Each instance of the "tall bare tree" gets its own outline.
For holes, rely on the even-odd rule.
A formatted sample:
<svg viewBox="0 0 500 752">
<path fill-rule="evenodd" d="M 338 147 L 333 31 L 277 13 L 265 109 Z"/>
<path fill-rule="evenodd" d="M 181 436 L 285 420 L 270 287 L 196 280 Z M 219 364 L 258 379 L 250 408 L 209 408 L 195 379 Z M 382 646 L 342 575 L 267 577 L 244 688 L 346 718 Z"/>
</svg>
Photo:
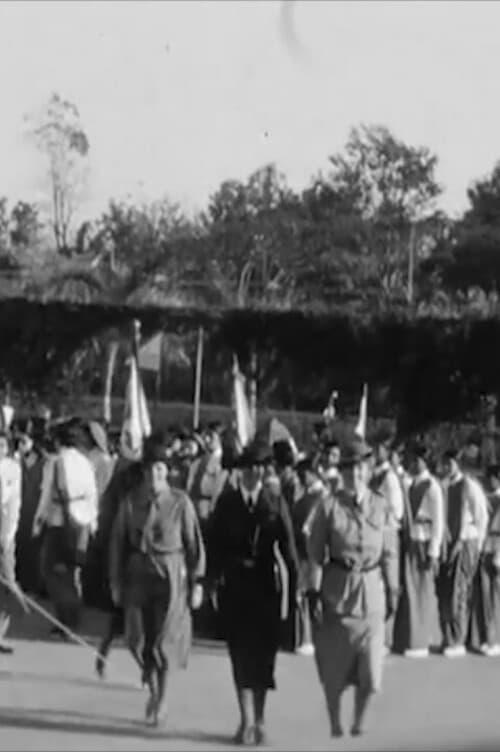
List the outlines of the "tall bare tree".
<svg viewBox="0 0 500 752">
<path fill-rule="evenodd" d="M 57 250 L 61 253 L 69 253 L 71 228 L 75 212 L 81 198 L 87 175 L 87 161 L 89 149 L 89 141 L 81 123 L 79 112 L 76 106 L 56 93 L 53 93 L 41 112 L 27 117 L 30 133 L 41 153 L 45 155 L 48 161 L 50 188 L 50 197 L 53 231 Z"/>
</svg>

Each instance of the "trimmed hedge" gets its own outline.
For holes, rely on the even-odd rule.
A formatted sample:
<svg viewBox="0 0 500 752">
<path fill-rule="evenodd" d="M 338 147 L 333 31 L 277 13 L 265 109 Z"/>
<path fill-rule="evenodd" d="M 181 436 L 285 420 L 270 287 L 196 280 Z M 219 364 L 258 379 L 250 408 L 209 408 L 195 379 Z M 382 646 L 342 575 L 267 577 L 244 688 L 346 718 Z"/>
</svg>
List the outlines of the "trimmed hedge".
<svg viewBox="0 0 500 752">
<path fill-rule="evenodd" d="M 0 332 L 2 348 L 0 377 L 16 386 L 35 389 L 50 383 L 60 372 L 65 362 L 90 338 L 112 327 L 125 330 L 134 317 L 141 319 L 144 338 L 157 330 L 184 332 L 203 324 L 207 330 L 206 369 L 220 375 L 222 351 L 224 367 L 230 367 L 230 353 L 236 350 L 243 365 L 248 362 L 251 347 L 255 346 L 263 361 L 273 361 L 279 385 L 273 407 L 289 407 L 292 392 L 295 409 L 321 411 L 332 387 L 336 387 L 350 408 L 357 403 L 363 381 L 370 383 L 372 399 L 370 408 L 374 413 L 397 418 L 405 428 L 417 429 L 434 422 L 460 420 L 474 410 L 481 393 L 498 393 L 500 382 L 500 317 L 474 317 L 441 319 L 413 315 L 407 311 L 396 311 L 385 316 L 347 316 L 342 310 L 319 315 L 304 311 L 236 310 L 201 310 L 183 307 L 159 308 L 136 308 L 9 299 L 0 301 Z"/>
</svg>

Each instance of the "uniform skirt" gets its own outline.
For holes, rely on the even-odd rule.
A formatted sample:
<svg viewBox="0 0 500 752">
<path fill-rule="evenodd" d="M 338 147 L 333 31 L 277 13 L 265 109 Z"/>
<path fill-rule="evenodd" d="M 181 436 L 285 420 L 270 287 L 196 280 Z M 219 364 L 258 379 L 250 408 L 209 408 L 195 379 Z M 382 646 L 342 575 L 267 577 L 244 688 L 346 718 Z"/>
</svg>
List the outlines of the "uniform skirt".
<svg viewBox="0 0 500 752">
<path fill-rule="evenodd" d="M 186 568 L 183 553 L 172 553 L 165 557 L 166 566 L 161 574 L 154 570 L 149 560 L 142 554 L 134 554 L 129 562 L 126 585 L 124 591 L 124 602 L 126 633 L 129 644 L 144 644 L 145 653 L 158 649 L 168 659 L 169 663 L 183 668 L 187 666 L 191 643 L 192 633 L 191 613 L 189 607 Z"/>
<path fill-rule="evenodd" d="M 377 692 L 381 686 L 384 652 L 385 625 L 382 613 L 362 618 L 348 617 L 332 614 L 327 614 L 321 624 L 313 626 L 313 641 L 315 648 L 315 658 L 320 680 L 328 698 L 337 698 L 350 685 L 358 686 L 368 692 Z"/>
</svg>

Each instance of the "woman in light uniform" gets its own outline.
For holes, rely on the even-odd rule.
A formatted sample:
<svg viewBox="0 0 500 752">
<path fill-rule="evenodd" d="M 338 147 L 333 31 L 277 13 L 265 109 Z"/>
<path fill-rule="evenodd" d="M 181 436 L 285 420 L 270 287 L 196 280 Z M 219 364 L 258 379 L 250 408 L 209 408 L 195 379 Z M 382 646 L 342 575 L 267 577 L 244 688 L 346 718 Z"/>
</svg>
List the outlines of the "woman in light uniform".
<svg viewBox="0 0 500 752">
<path fill-rule="evenodd" d="M 394 611 L 398 593 L 397 545 L 387 503 L 383 496 L 369 487 L 371 449 L 362 440 L 354 440 L 342 453 L 343 486 L 335 495 L 331 494 L 319 504 L 311 522 L 308 545 L 311 568 L 311 588 L 308 594 L 313 623 L 313 638 L 317 668 L 327 701 L 332 737 L 342 736 L 340 706 L 342 693 L 350 685 L 355 685 L 355 708 L 351 734 L 362 734 L 365 713 L 371 695 L 380 689 L 384 651 L 384 622 Z"/>
<path fill-rule="evenodd" d="M 143 667 L 143 679 L 149 689 L 150 695 L 146 708 L 146 719 L 156 725 L 165 720 L 167 675 L 170 663 L 174 661 L 182 667 L 186 667 L 191 641 L 191 622 L 190 607 L 199 608 L 202 597 L 202 579 L 205 573 L 205 552 L 195 509 L 188 496 L 168 484 L 168 464 L 166 447 L 158 437 L 153 437 L 145 444 L 143 462 L 143 480 L 131 489 L 121 504 L 113 524 L 110 543 L 110 589 L 115 606 L 123 606 L 125 613 L 125 629 L 128 646 L 135 658 Z"/>
</svg>

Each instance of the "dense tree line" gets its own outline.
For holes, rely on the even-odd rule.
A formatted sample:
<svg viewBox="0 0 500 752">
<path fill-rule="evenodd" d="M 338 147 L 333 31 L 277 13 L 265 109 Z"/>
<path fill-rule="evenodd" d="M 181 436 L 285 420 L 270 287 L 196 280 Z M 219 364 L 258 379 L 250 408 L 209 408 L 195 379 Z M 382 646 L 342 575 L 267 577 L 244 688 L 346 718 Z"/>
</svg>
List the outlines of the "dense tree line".
<svg viewBox="0 0 500 752">
<path fill-rule="evenodd" d="M 500 161 L 490 175 L 474 182 L 468 190 L 468 208 L 460 218 L 452 219 L 437 208 L 442 189 L 436 178 L 438 157 L 425 147 L 406 144 L 383 126 L 362 126 L 353 129 L 342 152 L 330 156 L 325 167 L 302 191 L 293 190 L 274 165 L 262 166 L 245 181 L 224 181 L 197 217 L 188 217 L 179 205 L 166 198 L 146 205 L 113 201 L 97 219 L 75 226 L 75 211 L 85 177 L 86 161 L 91 148 L 75 106 L 54 94 L 44 111 L 26 121 L 36 144 L 47 157 L 48 208 L 20 201 L 11 208 L 5 199 L 0 199 L 0 269 L 19 272 L 21 291 L 39 297 L 54 297 L 89 302 L 188 304 L 197 306 L 295 308 L 324 312 L 342 305 L 348 315 L 383 314 L 400 307 L 431 314 L 455 313 L 467 310 L 496 310 L 500 273 Z M 300 398 L 278 382 L 287 368 L 286 356 L 270 351 L 261 360 L 264 399 L 300 408 Z M 216 354 L 211 365 L 218 374 L 227 367 L 223 355 Z M 208 397 L 222 397 L 215 384 L 210 387 Z M 91 347 L 78 363 L 92 363 Z M 174 363 L 170 382 L 173 389 L 176 379 Z"/>
</svg>

